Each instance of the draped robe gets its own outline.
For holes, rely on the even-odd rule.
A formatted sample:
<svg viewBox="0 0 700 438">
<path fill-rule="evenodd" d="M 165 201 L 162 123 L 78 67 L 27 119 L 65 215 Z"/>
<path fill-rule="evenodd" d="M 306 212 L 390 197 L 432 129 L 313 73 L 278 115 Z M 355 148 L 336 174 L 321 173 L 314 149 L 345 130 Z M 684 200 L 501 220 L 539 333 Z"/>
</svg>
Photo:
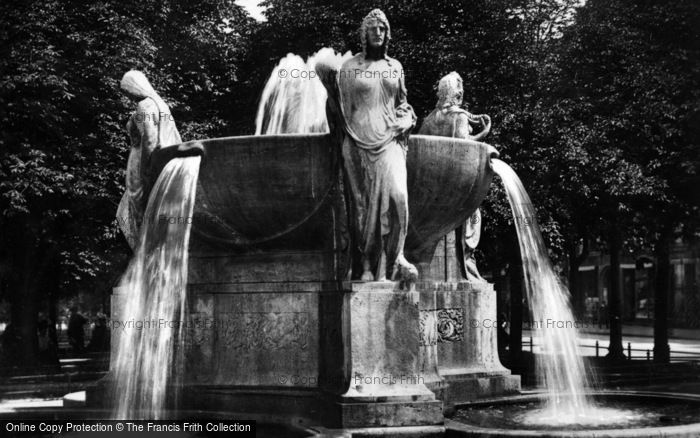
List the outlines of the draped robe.
<svg viewBox="0 0 700 438">
<path fill-rule="evenodd" d="M 408 132 L 415 125 L 416 117 L 411 106 L 407 102 L 402 66 L 399 62 L 386 56 L 377 60 L 367 60 L 364 54 L 359 54 L 345 62 L 338 73 L 339 100 L 344 124 L 345 136 L 342 148 L 345 169 L 353 203 L 356 237 L 364 260 L 369 260 L 374 270 L 381 254 L 385 250 L 387 266 L 392 267 L 403 251 L 408 225 L 408 204 L 406 162 L 406 145 Z"/>
<path fill-rule="evenodd" d="M 126 129 L 130 139 L 131 147 L 127 163 L 126 176 L 126 189 L 117 210 L 117 219 L 120 227 L 132 249 L 136 248 L 143 223 L 143 216 L 148 199 L 148 191 L 154 182 L 149 180 L 148 169 L 151 154 L 156 148 L 182 143 L 181 138 L 167 104 L 160 98 L 146 80 L 137 76 L 128 83 L 128 91 L 142 99 L 127 123 Z"/>
</svg>

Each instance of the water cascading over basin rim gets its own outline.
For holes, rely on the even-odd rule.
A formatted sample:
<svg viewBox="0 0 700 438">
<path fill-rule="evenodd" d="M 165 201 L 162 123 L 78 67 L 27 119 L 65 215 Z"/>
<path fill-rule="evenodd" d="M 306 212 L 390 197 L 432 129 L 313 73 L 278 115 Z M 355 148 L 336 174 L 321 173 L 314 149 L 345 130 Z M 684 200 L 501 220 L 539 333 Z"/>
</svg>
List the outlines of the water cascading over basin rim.
<svg viewBox="0 0 700 438">
<path fill-rule="evenodd" d="M 154 151 L 152 158 L 151 175 L 157 175 L 168 160 L 192 147 L 201 148 L 203 153 L 194 214 L 193 235 L 227 246 L 245 248 L 287 236 L 311 218 L 328 200 L 330 194 L 340 181 L 340 146 L 335 143 L 332 134 L 279 134 L 273 135 L 228 137 L 190 142 Z M 489 159 L 497 153 L 491 145 L 469 140 L 421 135 L 410 136 L 407 157 L 410 221 L 405 251 L 415 259 L 430 257 L 438 239 L 459 225 L 471 215 L 485 197 L 493 176 Z"/>
</svg>

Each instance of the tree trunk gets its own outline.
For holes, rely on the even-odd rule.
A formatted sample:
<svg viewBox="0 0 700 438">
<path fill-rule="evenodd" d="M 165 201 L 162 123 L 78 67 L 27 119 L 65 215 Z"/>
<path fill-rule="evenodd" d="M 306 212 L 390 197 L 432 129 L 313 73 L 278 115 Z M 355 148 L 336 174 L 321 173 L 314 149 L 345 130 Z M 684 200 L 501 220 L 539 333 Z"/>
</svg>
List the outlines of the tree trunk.
<svg viewBox="0 0 700 438">
<path fill-rule="evenodd" d="M 59 365 L 58 352 L 58 334 L 56 328 L 58 321 L 58 311 L 57 292 L 51 292 L 49 299 L 49 310 L 48 314 L 49 324 L 49 337 L 51 344 L 51 348 L 55 350 L 52 351 L 52 357 L 55 356 L 56 365 Z"/>
<path fill-rule="evenodd" d="M 622 321 L 621 317 L 622 311 L 622 291 L 620 285 L 620 262 L 619 258 L 621 246 L 621 240 L 617 228 L 613 226 L 610 233 L 609 240 L 610 264 L 610 281 L 608 299 L 608 303 L 610 327 L 610 338 L 609 351 L 606 357 L 612 360 L 624 360 L 625 356 L 623 351 L 622 340 Z"/>
<path fill-rule="evenodd" d="M 49 248 L 37 245 L 36 240 L 30 232 L 24 232 L 22 238 L 22 243 L 15 266 L 18 273 L 16 282 L 10 296 L 10 318 L 16 334 L 15 344 L 12 346 L 13 362 L 25 371 L 33 371 L 41 368 L 38 339 L 38 317 L 40 296 L 42 289 L 55 287 L 46 279 L 51 280 L 50 267 L 56 260 L 57 252 L 55 248 Z"/>
<path fill-rule="evenodd" d="M 670 359 L 670 350 L 668 342 L 668 299 L 670 290 L 669 286 L 670 280 L 670 248 L 671 238 L 669 230 L 664 230 L 657 244 L 655 252 L 656 258 L 656 271 L 654 305 L 654 362 L 664 363 L 668 363 Z"/>
<path fill-rule="evenodd" d="M 51 277 L 48 293 L 48 315 L 49 325 L 48 329 L 49 341 L 49 350 L 46 355 L 46 361 L 51 362 L 47 365 L 54 365 L 56 371 L 60 371 L 60 363 L 58 355 L 58 334 L 56 328 L 58 321 L 58 299 L 60 291 L 61 275 L 60 263 L 55 259 L 52 266 Z"/>
<path fill-rule="evenodd" d="M 24 369 L 32 369 L 39 364 L 38 343 L 37 331 L 38 327 L 38 283 L 37 278 L 41 276 L 37 269 L 37 249 L 31 239 L 27 239 L 20 257 L 20 263 L 16 266 L 20 268 L 19 278 L 20 280 L 12 290 L 10 299 L 11 307 L 10 311 L 11 323 L 16 333 L 16 337 L 10 354 L 14 356 L 14 364 L 20 366 Z"/>
<path fill-rule="evenodd" d="M 588 256 L 589 252 L 588 242 L 585 238 L 581 253 L 579 254 L 577 250 L 577 241 L 572 241 L 568 246 L 568 258 L 569 262 L 568 277 L 568 284 L 571 297 L 571 304 L 574 310 L 574 314 L 580 319 L 585 313 L 585 308 L 584 292 L 579 286 L 579 268 Z"/>
</svg>

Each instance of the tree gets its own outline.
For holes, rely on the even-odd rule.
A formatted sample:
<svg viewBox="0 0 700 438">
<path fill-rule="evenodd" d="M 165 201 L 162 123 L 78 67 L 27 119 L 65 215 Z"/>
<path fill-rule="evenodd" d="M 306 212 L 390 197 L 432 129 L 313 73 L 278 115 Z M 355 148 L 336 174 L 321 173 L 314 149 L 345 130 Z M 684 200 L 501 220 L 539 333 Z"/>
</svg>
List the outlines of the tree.
<svg viewBox="0 0 700 438">
<path fill-rule="evenodd" d="M 122 74 L 133 68 L 143 70 L 172 106 L 175 117 L 184 121 L 181 125 L 184 135 L 211 136 L 222 131 L 222 121 L 235 103 L 225 101 L 234 90 L 237 58 L 246 47 L 241 41 L 252 23 L 234 2 L 207 1 L 193 5 L 183 1 L 109 1 L 88 5 L 75 1 L 8 1 L 0 4 L 0 29 L 2 40 L 0 107 L 3 129 L 0 135 L 0 204 L 2 211 L 0 245 L 0 298 L 10 301 L 12 325 L 19 330 L 18 350 L 14 356 L 16 363 L 29 367 L 37 363 L 37 315 L 40 299 L 48 294 L 55 305 L 57 294 L 94 293 L 96 288 L 110 290 L 115 271 L 120 272 L 130 254 L 113 218 L 123 189 L 124 169 L 129 146 L 123 128 L 132 107 L 117 89 Z M 177 72 L 178 67 L 195 73 L 184 75 Z"/>
<path fill-rule="evenodd" d="M 698 177 L 698 138 L 697 131 L 700 70 L 696 24 L 700 18 L 700 9 L 695 2 L 682 1 L 669 5 L 664 2 L 648 1 L 633 3 L 622 1 L 607 2 L 589 1 L 579 11 L 574 24 L 564 32 L 560 49 L 558 98 L 557 112 L 568 118 L 567 125 L 578 127 L 578 132 L 565 137 L 581 146 L 591 158 L 597 157 L 586 170 L 594 171 L 584 177 L 595 204 L 583 204 L 595 212 L 610 238 L 612 252 L 640 241 L 656 248 L 661 275 L 667 272 L 669 242 L 681 231 L 691 235 L 697 228 L 698 199 L 696 191 L 688 190 Z M 663 310 L 667 294 L 668 278 L 657 279 L 657 310 Z M 615 335 L 612 340 L 621 351 L 620 329 L 614 326 Z M 664 337 L 665 329 L 658 326 L 666 316 L 657 317 L 657 337 Z M 613 297 L 619 286 L 614 280 L 611 289 Z M 667 348 L 662 346 L 659 351 L 661 357 Z M 613 311 L 611 318 L 620 318 Z"/>
</svg>

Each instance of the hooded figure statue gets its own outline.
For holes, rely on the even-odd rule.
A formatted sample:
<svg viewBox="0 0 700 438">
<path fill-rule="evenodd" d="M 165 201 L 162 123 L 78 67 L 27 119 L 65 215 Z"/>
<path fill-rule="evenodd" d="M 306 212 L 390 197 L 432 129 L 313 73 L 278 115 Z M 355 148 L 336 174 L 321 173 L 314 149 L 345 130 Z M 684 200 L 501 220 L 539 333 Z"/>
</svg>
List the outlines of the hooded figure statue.
<svg viewBox="0 0 700 438">
<path fill-rule="evenodd" d="M 478 141 L 489 133 L 491 126 L 491 121 L 488 115 L 474 116 L 461 107 L 463 100 L 463 82 L 461 76 L 455 72 L 451 72 L 440 79 L 437 88 L 438 101 L 436 107 L 424 121 L 420 129 L 419 134 L 469 139 Z M 485 281 L 480 275 L 477 268 L 474 253 L 480 239 L 481 225 L 481 215 L 478 208 L 472 216 L 461 226 L 456 231 L 456 246 L 458 262 L 462 274 L 468 281 Z M 471 124 L 481 124 L 484 128 L 477 134 L 473 136 Z"/>
<path fill-rule="evenodd" d="M 387 48 L 391 33 L 389 23 L 382 11 L 376 8 L 366 16 L 361 27 L 362 52 L 344 62 L 337 75 L 339 99 L 344 135 L 342 150 L 346 175 L 350 187 L 352 212 L 354 223 L 354 237 L 362 264 L 362 281 L 385 280 L 389 271 L 394 279 L 410 281 L 417 279 L 417 270 L 404 258 L 403 251 L 408 223 L 408 205 L 406 159 L 406 145 L 409 132 L 415 125 L 416 117 L 412 108 L 407 102 L 407 96 L 401 63 L 387 56 Z"/>
<path fill-rule="evenodd" d="M 457 72 L 451 72 L 439 80 L 437 87 L 437 93 L 438 101 L 436 107 L 425 120 L 419 132 L 420 134 L 464 138 L 479 141 L 490 132 L 491 124 L 490 116 L 484 115 L 474 116 L 461 107 L 463 100 L 463 80 Z M 472 124 L 484 126 L 479 133 L 473 135 Z"/>
<path fill-rule="evenodd" d="M 143 73 L 133 70 L 126 73 L 121 80 L 120 88 L 132 100 L 138 102 L 136 109 L 132 114 L 126 126 L 131 145 L 126 172 L 126 190 L 122 198 L 117 211 L 117 219 L 120 227 L 131 247 L 135 250 L 140 240 L 140 234 L 149 191 L 154 181 L 150 181 L 148 173 L 151 153 L 157 148 L 181 143 L 182 141 L 168 106 L 157 94 Z"/>
</svg>

